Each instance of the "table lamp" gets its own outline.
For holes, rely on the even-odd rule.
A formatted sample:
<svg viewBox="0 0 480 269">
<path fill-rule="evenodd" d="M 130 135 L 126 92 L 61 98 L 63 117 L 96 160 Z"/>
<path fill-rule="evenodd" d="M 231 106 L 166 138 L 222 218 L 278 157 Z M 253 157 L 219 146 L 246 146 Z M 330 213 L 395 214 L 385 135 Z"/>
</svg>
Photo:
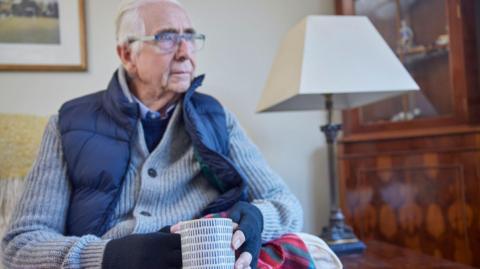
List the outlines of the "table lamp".
<svg viewBox="0 0 480 269">
<path fill-rule="evenodd" d="M 281 44 L 271 69 L 267 83 L 258 105 L 257 112 L 313 110 L 327 110 L 327 122 L 320 130 L 325 134 L 328 150 L 328 161 L 330 192 L 330 217 L 328 227 L 324 227 L 320 237 L 326 241 L 333 251 L 339 255 L 362 251 L 366 246 L 357 239 L 351 228 L 344 224 L 344 217 L 340 208 L 338 198 L 335 151 L 336 136 L 341 129 L 341 125 L 332 123 L 333 109 L 346 109 L 360 106 L 398 95 L 407 91 L 419 90 L 418 86 L 366 16 L 308 16 L 290 30 Z"/>
</svg>

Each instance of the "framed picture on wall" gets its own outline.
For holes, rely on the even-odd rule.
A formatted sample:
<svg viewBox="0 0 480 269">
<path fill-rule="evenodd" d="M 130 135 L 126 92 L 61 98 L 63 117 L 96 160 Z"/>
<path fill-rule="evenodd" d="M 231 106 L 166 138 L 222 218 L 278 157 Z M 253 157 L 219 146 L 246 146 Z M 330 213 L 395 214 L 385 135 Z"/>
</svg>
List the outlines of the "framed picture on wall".
<svg viewBox="0 0 480 269">
<path fill-rule="evenodd" d="M 84 0 L 0 0 L 0 71 L 85 71 L 87 66 L 85 27 Z"/>
</svg>

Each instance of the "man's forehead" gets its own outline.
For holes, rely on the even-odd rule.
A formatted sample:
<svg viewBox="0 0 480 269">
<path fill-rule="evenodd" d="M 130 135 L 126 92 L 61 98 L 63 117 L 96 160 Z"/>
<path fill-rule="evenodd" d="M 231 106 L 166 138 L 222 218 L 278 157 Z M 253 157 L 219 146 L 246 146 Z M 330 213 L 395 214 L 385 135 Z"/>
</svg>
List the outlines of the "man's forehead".
<svg viewBox="0 0 480 269">
<path fill-rule="evenodd" d="M 193 28 L 191 21 L 186 11 L 180 6 L 174 3 L 166 1 L 161 1 L 148 4 L 142 7 L 141 6 L 140 14 L 143 18 L 145 25 L 146 31 L 151 33 L 155 32 L 159 32 L 169 30 L 180 32 L 185 32 L 188 28 L 190 32 Z"/>
</svg>

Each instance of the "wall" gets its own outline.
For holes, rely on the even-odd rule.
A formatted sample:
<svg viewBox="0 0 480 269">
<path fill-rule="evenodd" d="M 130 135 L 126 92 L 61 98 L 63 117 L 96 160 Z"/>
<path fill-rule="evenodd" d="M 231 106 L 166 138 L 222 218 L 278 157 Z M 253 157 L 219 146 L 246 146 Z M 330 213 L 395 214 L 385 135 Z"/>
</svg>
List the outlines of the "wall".
<svg viewBox="0 0 480 269">
<path fill-rule="evenodd" d="M 293 192 L 299 197 L 305 212 L 305 231 L 319 233 L 322 226 L 328 222 L 328 182 L 327 177 L 324 139 L 318 128 L 324 121 L 324 112 L 290 112 L 259 114 L 254 112 L 266 79 L 279 42 L 288 29 L 305 16 L 311 14 L 328 14 L 333 12 L 333 2 L 328 0 L 184 0 L 181 1 L 189 12 L 198 31 L 207 34 L 206 48 L 198 54 L 199 62 L 198 73 L 206 73 L 207 77 L 202 91 L 214 95 L 235 113 L 252 139 L 259 147 L 270 164 L 285 180 Z M 113 20 L 119 0 L 104 0 L 100 1 L 86 0 L 88 56 L 89 65 L 88 72 L 78 73 L 36 73 L 32 72 L 0 73 L 0 112 L 48 115 L 54 113 L 64 101 L 105 87 L 112 73 L 119 63 L 114 50 L 114 29 Z"/>
</svg>

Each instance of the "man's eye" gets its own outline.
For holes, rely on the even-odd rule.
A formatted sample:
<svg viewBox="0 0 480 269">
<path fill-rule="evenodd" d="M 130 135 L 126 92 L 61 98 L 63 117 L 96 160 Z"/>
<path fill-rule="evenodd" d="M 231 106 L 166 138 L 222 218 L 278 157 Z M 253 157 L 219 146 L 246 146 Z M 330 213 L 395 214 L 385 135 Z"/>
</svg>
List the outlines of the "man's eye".
<svg viewBox="0 0 480 269">
<path fill-rule="evenodd" d="M 162 41 L 170 41 L 175 40 L 175 34 L 161 34 L 160 36 L 159 34 L 157 40 Z"/>
</svg>

